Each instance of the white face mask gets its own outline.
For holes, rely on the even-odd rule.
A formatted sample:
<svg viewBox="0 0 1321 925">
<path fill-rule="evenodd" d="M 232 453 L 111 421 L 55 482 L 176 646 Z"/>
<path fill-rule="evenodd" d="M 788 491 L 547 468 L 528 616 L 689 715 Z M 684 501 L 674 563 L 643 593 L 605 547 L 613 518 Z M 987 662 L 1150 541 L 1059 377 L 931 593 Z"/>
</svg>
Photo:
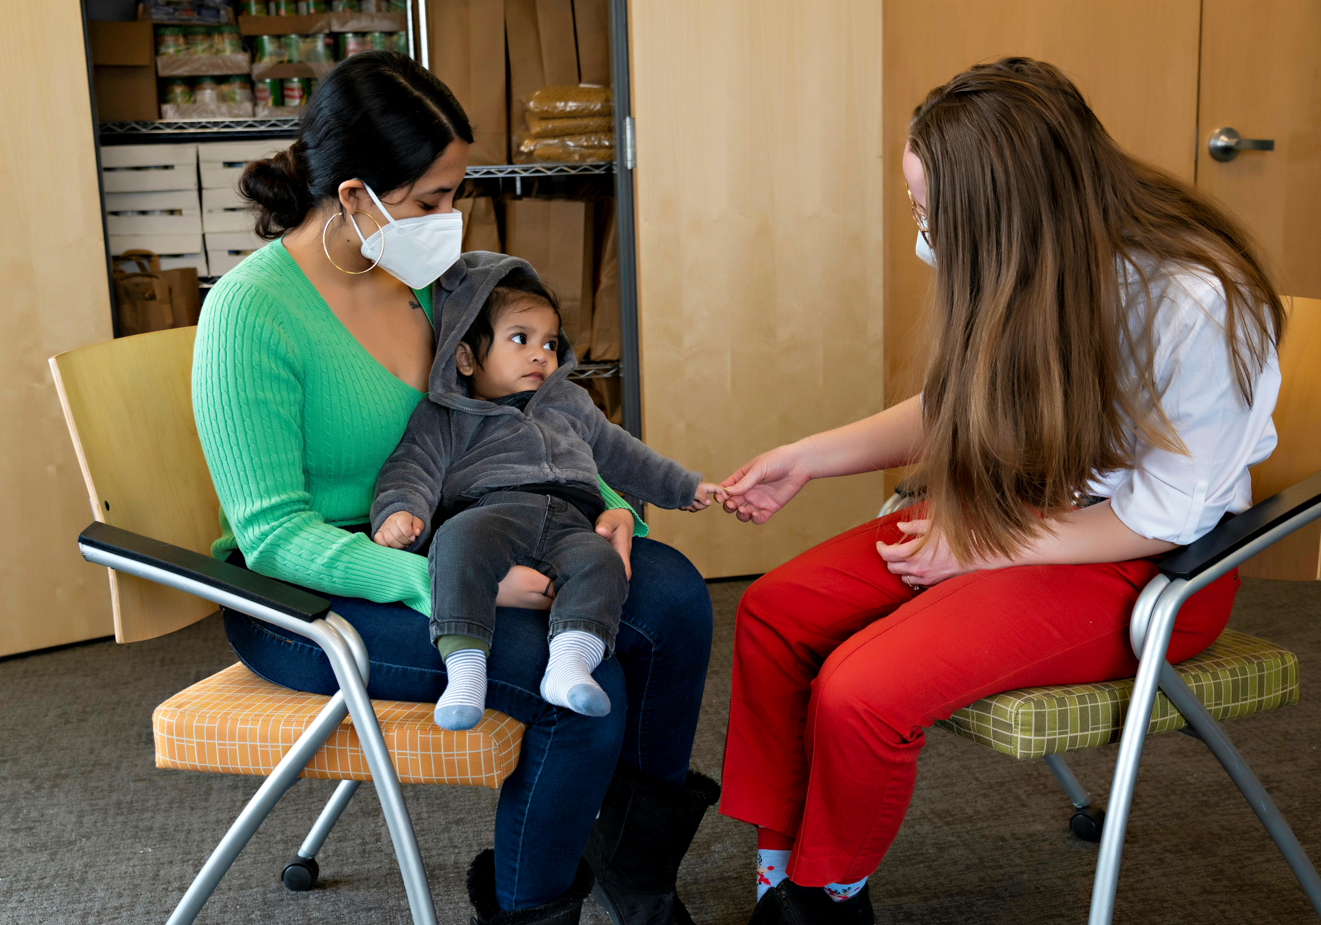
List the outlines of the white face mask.
<svg viewBox="0 0 1321 925">
<path fill-rule="evenodd" d="M 915 251 L 918 258 L 934 269 L 936 266 L 936 258 L 934 253 L 924 234 L 918 232 Z"/>
<path fill-rule="evenodd" d="M 462 214 L 458 211 L 420 216 L 396 221 L 389 214 L 375 193 L 363 183 L 374 205 L 386 216 L 388 223 L 369 237 L 364 238 L 355 218 L 352 223 L 362 243 L 361 254 L 413 289 L 422 289 L 435 281 L 459 259 L 462 248 Z"/>
</svg>

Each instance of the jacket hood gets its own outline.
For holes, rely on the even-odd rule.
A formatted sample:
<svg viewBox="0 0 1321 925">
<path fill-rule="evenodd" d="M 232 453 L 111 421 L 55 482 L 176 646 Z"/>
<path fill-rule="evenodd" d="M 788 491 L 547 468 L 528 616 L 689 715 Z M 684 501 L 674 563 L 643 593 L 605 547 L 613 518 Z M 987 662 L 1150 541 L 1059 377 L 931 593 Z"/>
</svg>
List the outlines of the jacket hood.
<svg viewBox="0 0 1321 925">
<path fill-rule="evenodd" d="M 492 252 L 474 251 L 465 253 L 432 286 L 432 302 L 436 336 L 435 358 L 428 382 L 428 396 L 431 401 L 466 412 L 479 414 L 518 413 L 516 409 L 471 397 L 457 370 L 454 358 L 456 348 L 495 288 L 515 268 L 523 269 L 539 279 L 535 270 L 526 260 Z M 561 329 L 557 354 L 559 367 L 541 386 L 528 404 L 529 409 L 555 384 L 563 381 L 576 366 L 576 359 L 571 345 Z"/>
</svg>

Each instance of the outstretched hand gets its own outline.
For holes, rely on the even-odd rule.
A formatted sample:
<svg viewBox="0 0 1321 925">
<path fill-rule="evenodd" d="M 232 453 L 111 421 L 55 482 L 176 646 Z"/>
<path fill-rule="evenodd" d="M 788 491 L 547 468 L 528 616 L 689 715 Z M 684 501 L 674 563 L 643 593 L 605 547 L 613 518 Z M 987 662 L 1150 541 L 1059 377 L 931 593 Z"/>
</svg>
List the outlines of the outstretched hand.
<svg viewBox="0 0 1321 925">
<path fill-rule="evenodd" d="M 710 506 L 712 496 L 722 503 L 729 496 L 725 489 L 719 485 L 708 482 L 701 482 L 697 488 L 692 502 L 680 509 L 687 512 L 694 512 L 704 510 Z"/>
<path fill-rule="evenodd" d="M 723 503 L 724 510 L 737 516 L 740 521 L 764 524 L 797 494 L 811 478 L 790 446 L 782 446 L 755 457 L 721 483 L 729 496 Z"/>
</svg>

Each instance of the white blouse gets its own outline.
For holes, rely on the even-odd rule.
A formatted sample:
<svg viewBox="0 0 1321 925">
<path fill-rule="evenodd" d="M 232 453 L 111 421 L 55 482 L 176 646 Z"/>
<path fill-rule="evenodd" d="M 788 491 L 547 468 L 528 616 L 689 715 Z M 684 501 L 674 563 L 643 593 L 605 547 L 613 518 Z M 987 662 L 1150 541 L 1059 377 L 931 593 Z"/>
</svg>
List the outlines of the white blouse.
<svg viewBox="0 0 1321 925">
<path fill-rule="evenodd" d="M 1136 448 L 1134 469 L 1111 472 L 1093 482 L 1089 493 L 1111 499 L 1112 508 L 1123 524 L 1143 536 L 1186 546 L 1212 529 L 1226 512 L 1239 513 L 1252 506 L 1250 467 L 1268 458 L 1278 441 L 1271 416 L 1282 380 L 1274 351 L 1256 379 L 1251 408 L 1243 406 L 1223 329 L 1226 312 L 1225 296 L 1219 282 L 1205 268 L 1174 266 L 1148 268 L 1151 296 L 1158 309 L 1153 329 L 1156 383 L 1161 392 L 1161 407 L 1189 452 L 1185 455 L 1150 446 L 1128 428 Z M 1135 273 L 1129 272 L 1127 303 L 1135 306 L 1135 324 L 1143 317 L 1145 295 Z"/>
</svg>

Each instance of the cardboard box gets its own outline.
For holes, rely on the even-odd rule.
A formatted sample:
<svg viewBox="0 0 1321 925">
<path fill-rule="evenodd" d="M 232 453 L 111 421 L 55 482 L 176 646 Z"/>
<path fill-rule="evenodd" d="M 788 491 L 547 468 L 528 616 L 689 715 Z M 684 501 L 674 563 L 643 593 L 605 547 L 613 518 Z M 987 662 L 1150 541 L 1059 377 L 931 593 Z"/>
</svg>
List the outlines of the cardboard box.
<svg viewBox="0 0 1321 925">
<path fill-rule="evenodd" d="M 203 211 L 201 215 L 202 229 L 209 237 L 218 234 L 252 233 L 256 222 L 256 214 L 249 208 L 229 210 Z"/>
<path fill-rule="evenodd" d="M 241 34 L 247 36 L 274 35 L 295 35 L 324 34 L 331 31 L 331 18 L 328 13 L 299 15 L 277 16 L 238 15 L 238 23 Z"/>
<path fill-rule="evenodd" d="M 211 275 L 206 253 L 160 257 L 160 263 L 162 270 L 172 270 L 188 268 L 194 269 L 199 277 L 207 277 Z"/>
<path fill-rule="evenodd" d="M 574 21 L 577 43 L 579 78 L 582 83 L 606 86 L 612 85 L 609 21 L 609 0 L 573 0 Z"/>
<path fill-rule="evenodd" d="M 196 190 L 198 185 L 196 144 L 155 144 L 139 145 L 106 146 L 101 149 L 103 187 L 106 193 L 119 193 L 182 190 Z"/>
<path fill-rule="evenodd" d="M 97 119 L 104 122 L 149 121 L 159 119 L 153 31 L 151 22 L 113 22 L 89 21 L 87 25 L 89 48 L 93 64 L 93 82 Z"/>
<path fill-rule="evenodd" d="M 213 103 L 164 103 L 160 105 L 161 119 L 171 121 L 202 119 L 213 120 L 245 119 L 252 118 L 254 113 L 254 104 L 250 102 L 217 102 Z"/>
<path fill-rule="evenodd" d="M 336 62 L 306 62 L 302 63 L 254 63 L 251 68 L 252 80 L 300 78 L 312 78 L 319 79 L 325 77 L 336 66 Z"/>
<path fill-rule="evenodd" d="M 198 146 L 198 154 L 202 188 L 233 190 L 247 165 L 254 161 L 271 157 L 289 147 L 292 142 L 288 139 L 276 139 L 268 141 L 203 143 Z"/>
<path fill-rule="evenodd" d="M 232 252 L 221 250 L 207 250 L 207 260 L 210 270 L 210 275 L 217 277 L 221 276 L 233 269 L 248 256 L 248 252 Z"/>
<path fill-rule="evenodd" d="M 514 199 L 505 203 L 506 224 L 505 253 L 523 258 L 531 264 L 560 301 L 564 331 L 579 358 L 585 357 L 590 347 L 592 333 L 594 212 L 590 203 L 566 200 Z"/>
<path fill-rule="evenodd" d="M 158 255 L 174 257 L 200 254 L 203 249 L 201 232 L 192 234 L 175 234 L 109 235 L 109 243 L 112 256 L 118 256 L 130 250 L 145 250 Z"/>
<path fill-rule="evenodd" d="M 248 231 L 206 234 L 206 248 L 209 253 L 231 251 L 244 253 L 254 251 L 265 246 L 268 242 L 256 235 L 250 228 Z"/>
<path fill-rule="evenodd" d="M 162 77 L 195 76 L 217 76 L 241 74 L 247 74 L 251 66 L 251 61 L 248 52 L 216 55 L 171 55 L 157 56 L 155 62 L 158 75 Z"/>
<path fill-rule="evenodd" d="M 452 91 L 463 107 L 473 126 L 474 140 L 469 156 L 470 164 L 505 164 L 509 158 L 505 58 L 506 38 L 503 0 L 428 0 L 432 70 Z"/>
<path fill-rule="evenodd" d="M 129 215 L 106 213 L 106 231 L 113 236 L 140 235 L 159 235 L 200 234 L 203 229 L 200 209 L 188 209 L 176 214 L 154 215 Z"/>
<path fill-rule="evenodd" d="M 202 194 L 202 210 L 203 231 L 210 235 L 232 233 L 252 233 L 255 226 L 254 204 L 241 195 L 235 188 L 227 189 L 203 189 Z"/>
</svg>

